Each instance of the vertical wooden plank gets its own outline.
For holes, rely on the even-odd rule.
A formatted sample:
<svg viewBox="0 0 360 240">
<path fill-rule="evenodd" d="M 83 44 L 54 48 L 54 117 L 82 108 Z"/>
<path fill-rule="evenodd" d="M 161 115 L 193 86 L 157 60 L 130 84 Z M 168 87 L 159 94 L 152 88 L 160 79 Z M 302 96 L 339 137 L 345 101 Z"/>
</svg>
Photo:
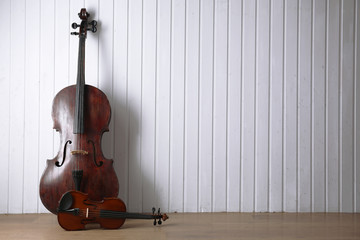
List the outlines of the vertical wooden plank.
<svg viewBox="0 0 360 240">
<path fill-rule="evenodd" d="M 26 4 L 26 11 L 25 32 L 26 36 L 25 55 L 25 77 L 26 75 L 25 87 L 26 91 L 24 96 L 25 100 L 24 130 L 24 171 L 23 175 L 24 181 L 24 193 L 23 197 L 24 201 L 23 208 L 23 213 L 33 213 L 38 211 L 38 174 L 39 176 L 38 162 L 43 160 L 39 160 L 39 140 L 38 136 L 39 132 L 39 70 L 39 54 L 40 48 L 39 44 L 40 40 L 40 1 L 34 1 L 30 4 Z"/>
<path fill-rule="evenodd" d="M 256 92 L 255 109 L 256 113 L 255 124 L 255 170 L 256 174 L 255 183 L 255 211 L 265 212 L 269 210 L 268 202 L 269 180 L 269 101 L 269 70 L 270 34 L 269 36 L 270 28 L 270 1 L 259 1 L 257 4 L 257 12 L 256 41 L 257 45 L 256 56 Z"/>
<path fill-rule="evenodd" d="M 52 101 L 54 96 L 54 56 L 55 49 L 54 40 L 55 42 L 54 34 L 54 13 L 55 5 L 54 1 L 41 1 L 40 4 L 40 73 L 40 96 L 39 98 L 40 106 L 39 141 L 39 172 L 43 173 L 46 167 L 46 159 L 52 159 L 54 155 L 53 142 L 53 122 L 51 116 Z M 39 212 L 48 212 L 39 199 Z M 46 38 L 41 36 L 46 34 Z"/>
<path fill-rule="evenodd" d="M 214 26 L 214 90 L 213 129 L 214 136 L 213 141 L 213 211 L 226 211 L 227 207 L 226 205 L 227 201 L 226 197 L 227 195 L 227 166 L 228 162 L 227 155 L 227 114 L 228 108 L 227 104 L 228 74 L 228 9 L 228 1 L 215 1 Z"/>
<path fill-rule="evenodd" d="M 128 207 L 130 211 L 142 211 L 142 186 L 141 188 L 142 180 L 140 152 L 141 146 L 141 131 L 140 127 L 141 109 L 142 73 L 142 0 L 138 0 L 136 1 L 129 1 L 129 28 L 128 37 L 129 41 L 128 50 L 128 101 L 129 125 L 129 198 Z"/>
<path fill-rule="evenodd" d="M 213 1 L 207 0 L 201 0 L 200 5 L 200 71 L 199 76 L 200 80 L 199 87 L 199 161 L 199 212 L 208 212 L 212 211 L 212 174 L 213 168 L 212 164 L 213 152 L 213 92 L 213 53 L 213 40 L 214 8 Z"/>
<path fill-rule="evenodd" d="M 240 128 L 241 124 L 241 78 L 242 70 L 241 68 L 242 64 L 241 60 L 242 48 L 242 34 L 241 30 L 242 22 L 242 2 L 231 0 L 229 2 L 229 22 L 228 56 L 228 109 L 227 150 L 227 157 L 228 161 L 227 170 L 227 211 L 234 212 L 240 211 L 240 172 L 241 144 L 240 140 L 241 130 Z"/>
<path fill-rule="evenodd" d="M 70 10 L 69 2 L 65 3 L 63 2 L 55 1 L 54 20 L 54 46 L 55 44 L 54 53 L 54 94 L 57 94 L 60 90 L 69 85 L 69 53 L 69 44 L 71 36 L 70 33 L 72 31 L 79 31 L 79 29 L 74 30 L 69 26 L 71 25 L 68 18 Z M 60 148 L 60 134 L 57 132 L 55 132 L 54 137 L 54 149 L 56 155 Z M 79 53 L 77 51 L 72 54 Z M 74 80 L 71 84 L 75 84 Z M 79 21 L 76 22 L 79 23 Z"/>
<path fill-rule="evenodd" d="M 199 57 L 200 59 L 199 50 L 200 49 L 199 42 L 199 23 L 200 0 L 195 1 L 191 0 L 186 1 L 186 30 L 185 34 L 186 38 L 185 59 L 185 90 L 186 94 L 185 99 L 185 126 L 184 133 L 185 141 L 184 146 L 185 150 L 184 155 L 184 212 L 198 212 L 198 206 L 199 164 Z"/>
<path fill-rule="evenodd" d="M 354 156 L 354 134 L 354 114 L 353 109 L 354 94 L 353 90 L 354 86 L 354 22 L 354 8 L 355 6 L 354 1 L 343 1 L 343 28 L 342 35 L 343 49 L 341 58 L 342 60 L 341 93 L 342 97 L 341 101 L 342 105 L 341 108 L 342 136 L 341 134 L 342 142 L 342 150 L 341 154 L 342 160 L 342 203 L 341 210 L 345 212 L 354 212 L 354 174 L 353 170 L 354 166 L 353 162 Z"/>
<path fill-rule="evenodd" d="M 155 177 L 154 173 L 155 167 L 155 132 L 156 88 L 156 21 L 157 1 L 155 0 L 143 2 L 143 59 L 142 66 L 143 66 L 142 96 L 141 131 L 142 129 L 141 146 L 142 171 L 143 179 L 142 185 L 143 193 L 143 210 L 145 211 L 149 210 L 154 206 L 156 197 L 155 196 Z"/>
<path fill-rule="evenodd" d="M 114 50 L 113 48 L 114 56 L 114 71 L 113 100 L 114 104 L 112 109 L 114 125 L 114 167 L 118 177 L 119 183 L 119 196 L 127 205 L 128 201 L 128 149 L 129 145 L 128 138 L 128 125 L 129 119 L 127 107 L 128 70 L 128 0 L 114 1 L 114 44 Z"/>
<path fill-rule="evenodd" d="M 186 21 L 185 17 L 186 5 L 185 0 L 173 0 L 172 5 L 171 34 L 171 87 L 170 126 L 170 183 L 169 201 L 170 207 L 169 211 L 183 211 L 184 187 L 184 113 L 185 84 L 184 80 L 185 76 L 185 21 Z"/>
<path fill-rule="evenodd" d="M 158 21 L 157 28 L 157 66 L 156 73 L 157 71 L 156 102 L 156 150 L 155 189 L 157 196 L 157 200 L 158 206 L 167 211 L 169 206 L 169 165 L 170 117 L 170 105 L 171 73 L 170 69 L 171 65 L 171 1 L 159 0 L 158 2 L 157 17 Z"/>
<path fill-rule="evenodd" d="M 86 41 L 85 66 L 86 73 L 85 74 L 86 84 L 98 87 L 99 85 L 99 34 L 101 34 L 101 19 L 99 19 L 99 0 L 86 0 L 84 5 L 86 8 L 88 13 L 90 14 L 89 19 L 90 21 L 94 20 L 98 21 L 99 26 L 98 27 L 99 32 L 93 33 L 89 31 L 88 36 Z M 115 31 L 116 23 L 114 26 L 114 33 Z M 114 1 L 114 5 L 118 1 Z M 114 6 L 114 14 L 115 12 L 115 8 Z M 73 24 L 70 21 L 69 24 Z M 118 24 L 122 24 L 120 21 Z M 116 54 L 114 54 L 115 59 Z M 71 29 L 73 32 L 72 28 Z"/>
<path fill-rule="evenodd" d="M 311 40 L 312 18 L 312 5 L 310 0 L 301 0 L 299 4 L 300 11 L 299 22 L 299 48 L 298 57 L 299 61 L 298 78 L 298 136 L 298 187 L 299 185 L 298 194 L 298 199 L 299 211 L 303 211 L 307 212 L 311 210 L 311 163 L 312 159 L 311 158 L 311 133 L 312 129 L 311 120 L 311 100 L 312 102 L 311 89 L 312 85 L 311 78 L 312 67 L 311 56 L 312 44 Z"/>
<path fill-rule="evenodd" d="M 288 212 L 293 212 L 297 211 L 297 189 L 298 191 L 297 182 L 297 154 L 298 150 L 297 145 L 297 106 L 298 104 L 297 99 L 298 91 L 297 87 L 298 63 L 297 58 L 298 50 L 297 52 L 298 38 L 298 2 L 294 0 L 292 1 L 285 1 L 285 47 L 284 72 L 285 76 L 284 87 L 284 145 L 284 158 L 286 159 L 284 165 L 285 173 L 284 182 L 285 180 L 284 189 L 284 210 Z"/>
<path fill-rule="evenodd" d="M 355 58 L 356 66 L 356 73 L 354 77 L 355 81 L 356 89 L 354 101 L 356 107 L 355 109 L 356 113 L 355 118 L 355 132 L 356 136 L 355 140 L 356 146 L 355 145 L 356 169 L 356 183 L 355 181 L 356 189 L 355 188 L 356 196 L 355 194 L 356 202 L 356 207 L 355 211 L 360 213 L 360 105 L 359 101 L 360 97 L 360 84 L 358 80 L 360 75 L 360 46 L 359 42 L 360 38 L 360 5 L 357 1 L 356 4 L 355 13 L 356 19 L 355 23 L 356 29 L 357 34 L 355 39 L 356 53 L 356 60 Z"/>
<path fill-rule="evenodd" d="M 242 97 L 242 130 L 241 128 L 242 136 L 241 141 L 242 157 L 241 190 L 242 188 L 241 201 L 241 211 L 249 212 L 254 211 L 255 191 L 255 125 L 255 89 L 256 77 L 255 73 L 256 69 L 256 45 L 255 47 L 256 39 L 256 1 L 243 1 L 243 12 L 244 16 L 243 21 L 243 59 L 247 59 L 243 63 L 242 67 L 243 71 L 242 82 L 243 80 Z"/>
<path fill-rule="evenodd" d="M 10 125 L 9 129 L 10 133 L 10 140 L 9 138 L 10 149 L 8 161 L 9 161 L 9 199 L 8 208 L 11 213 L 23 213 L 23 179 L 24 141 L 24 113 L 25 71 L 25 32 L 16 30 L 22 28 L 26 18 L 25 15 L 26 6 L 24 1 L 11 1 L 11 41 L 10 76 L 10 92 L 11 96 L 10 105 Z"/>
<path fill-rule="evenodd" d="M 328 64 L 327 71 L 327 125 L 327 152 L 328 164 L 327 168 L 328 174 L 328 180 L 327 211 L 334 212 L 339 211 L 339 181 L 340 183 L 339 174 L 339 100 L 339 63 L 340 57 L 339 52 L 340 40 L 339 35 L 340 37 L 340 19 L 339 10 L 340 8 L 339 1 L 330 1 L 328 9 L 328 32 L 327 36 L 328 48 L 327 60 Z"/>
<path fill-rule="evenodd" d="M 109 0 L 99 2 L 99 10 L 98 12 L 99 20 L 101 23 L 98 28 L 99 32 L 99 89 L 103 91 L 106 95 L 112 108 L 113 104 L 113 43 L 113 1 Z M 104 156 L 109 159 L 113 158 L 114 140 L 114 132 L 113 130 L 114 122 L 112 118 L 109 127 L 109 132 L 104 134 L 102 140 L 102 148 Z M 90 32 L 89 35 L 93 35 Z M 89 38 L 94 36 L 88 36 Z"/>
<path fill-rule="evenodd" d="M 271 18 L 270 22 L 271 26 L 270 31 L 270 78 L 269 95 L 270 101 L 269 136 L 269 167 L 270 165 L 269 174 L 269 212 L 278 211 L 283 211 L 283 173 L 285 175 L 283 163 L 283 114 L 284 100 L 283 96 L 284 84 L 284 34 L 284 2 L 281 0 L 271 0 Z"/>
<path fill-rule="evenodd" d="M 68 58 L 69 60 L 69 43 L 71 35 L 70 34 L 71 31 L 78 31 L 78 29 L 74 30 L 70 27 L 71 23 L 69 21 L 66 17 L 68 16 L 70 11 L 68 3 L 60 2 L 55 0 L 55 21 L 54 19 L 55 27 L 54 25 L 55 34 L 54 39 L 55 37 L 55 60 L 54 58 L 55 64 L 54 75 L 55 79 L 54 86 L 54 90 L 55 94 L 68 85 L 69 79 Z M 71 53 L 76 55 L 77 51 L 73 53 Z M 75 84 L 75 81 L 70 84 Z M 55 147 L 59 147 L 56 144 Z M 76 22 L 79 23 L 79 20 Z"/>
<path fill-rule="evenodd" d="M 8 213 L 9 187 L 9 153 L 10 145 L 9 141 L 10 135 L 9 131 L 10 121 L 9 117 L 10 107 L 10 70 L 11 48 L 11 29 L 12 25 L 11 20 L 11 1 L 2 1 L 2 6 L 0 9 L 0 13 L 2 20 L 0 23 L 0 28 L 3 31 L 1 40 L 0 49 L 2 56 L 0 59 L 0 107 L 5 115 L 0 118 L 0 125 L 2 126 L 0 129 L 0 135 L 2 136 L 2 140 L 0 146 L 0 157 L 2 160 L 2 166 L 0 169 L 0 192 L 2 193 L 2 197 L 0 200 L 0 213 Z"/>
<path fill-rule="evenodd" d="M 79 39 L 77 35 L 71 35 L 69 39 L 69 61 L 68 59 L 69 65 L 69 77 L 68 84 L 71 85 L 76 84 L 77 77 L 78 49 L 79 43 Z M 80 24 L 81 20 L 78 15 L 79 11 L 84 7 L 83 2 L 84 1 L 72 0 L 68 0 L 70 1 L 69 12 L 69 31 L 72 32 L 79 31 L 78 27 L 76 30 L 72 29 L 70 25 L 75 22 L 75 23 Z M 93 38 L 92 33 L 89 33 L 87 39 L 87 43 L 89 40 L 89 38 Z M 85 67 L 85 71 L 86 73 L 87 71 L 87 67 Z M 86 50 L 88 48 L 86 44 L 85 48 Z M 87 59 L 87 56 L 85 55 L 85 59 Z M 100 24 L 98 28 L 99 30 L 100 28 Z M 86 75 L 87 76 L 85 72 L 85 77 L 86 79 Z M 99 20 L 100 22 L 101 24 L 101 20 Z M 100 33 L 100 32 L 98 34 L 102 35 Z M 59 4 L 61 4 L 60 1 Z"/>
<path fill-rule="evenodd" d="M 312 192 L 312 211 L 319 212 L 325 212 L 325 175 L 326 171 L 325 154 L 326 135 L 325 134 L 325 114 L 326 102 L 325 104 L 326 85 L 325 81 L 326 51 L 326 1 L 313 1 L 314 6 L 313 13 L 313 44 L 312 59 L 313 63 L 312 76 L 312 141 L 312 176 L 313 180 L 312 185 L 313 185 Z"/>
</svg>

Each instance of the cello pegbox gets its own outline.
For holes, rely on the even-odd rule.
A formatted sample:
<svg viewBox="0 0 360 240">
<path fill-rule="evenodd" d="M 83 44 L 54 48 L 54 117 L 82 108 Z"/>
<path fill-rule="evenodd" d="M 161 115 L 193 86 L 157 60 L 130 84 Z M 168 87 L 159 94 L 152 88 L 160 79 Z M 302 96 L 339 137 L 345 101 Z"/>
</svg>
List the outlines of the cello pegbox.
<svg viewBox="0 0 360 240">
<path fill-rule="evenodd" d="M 87 19 L 90 15 L 86 10 L 86 8 L 82 8 L 78 14 L 79 18 L 83 20 L 87 20 Z"/>
<path fill-rule="evenodd" d="M 97 31 L 97 21 L 94 20 L 90 22 L 88 22 L 88 18 L 90 15 L 86 10 L 85 8 L 82 8 L 78 14 L 79 18 L 81 19 L 81 23 L 79 24 L 75 23 L 75 22 L 71 25 L 73 29 L 75 29 L 79 28 L 79 32 L 73 32 L 70 34 L 75 35 L 79 35 L 79 37 L 86 38 L 87 32 L 88 31 L 90 31 L 94 33 Z"/>
</svg>

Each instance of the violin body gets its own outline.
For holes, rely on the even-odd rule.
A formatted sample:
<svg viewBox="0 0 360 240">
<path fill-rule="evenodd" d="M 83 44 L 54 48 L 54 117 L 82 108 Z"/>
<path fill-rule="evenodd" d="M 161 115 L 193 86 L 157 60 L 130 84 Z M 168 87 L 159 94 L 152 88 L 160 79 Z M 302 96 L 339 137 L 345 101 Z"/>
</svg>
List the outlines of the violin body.
<svg viewBox="0 0 360 240">
<path fill-rule="evenodd" d="M 116 229 L 121 227 L 124 223 L 126 218 L 141 219 L 154 219 L 154 225 L 156 225 L 156 220 L 158 219 L 159 225 L 169 217 L 165 214 L 160 214 L 160 209 L 156 215 L 153 207 L 153 215 L 149 214 L 127 213 L 125 204 L 120 198 L 106 198 L 101 201 L 92 201 L 87 194 L 77 191 L 69 191 L 63 195 L 59 203 L 58 213 L 57 215 L 60 226 L 66 230 L 83 230 L 87 224 L 95 223 L 100 224 L 101 227 L 107 229 Z"/>
<path fill-rule="evenodd" d="M 117 177 L 113 167 L 113 160 L 105 159 L 101 150 L 101 138 L 104 132 L 108 131 L 108 126 L 111 115 L 111 109 L 106 95 L 100 90 L 85 84 L 84 105 L 84 134 L 74 134 L 73 130 L 76 84 L 65 88 L 60 91 L 53 100 L 52 115 L 54 123 L 54 129 L 60 133 L 60 148 L 57 156 L 53 159 L 47 161 L 47 166 L 42 176 L 40 183 L 40 195 L 42 202 L 47 209 L 56 215 L 58 203 L 62 195 L 68 191 L 76 188 L 72 172 L 74 168 L 82 169 L 83 173 L 81 182 L 78 190 L 88 193 L 91 199 L 98 200 L 112 196 L 117 197 L 119 190 L 119 186 Z M 77 154 L 72 154 L 71 151 L 77 150 L 80 145 L 82 150 L 87 151 L 87 155 Z"/>
<path fill-rule="evenodd" d="M 89 200 L 88 195 L 81 192 L 75 191 L 71 191 L 66 194 L 71 194 L 71 195 L 73 201 L 69 209 L 77 209 L 74 211 L 63 211 L 59 208 L 58 217 L 57 215 L 60 226 L 66 230 L 80 230 L 85 229 L 86 224 L 94 223 L 98 223 L 102 228 L 111 229 L 116 229 L 121 227 L 125 223 L 125 218 L 104 218 L 100 217 L 100 210 L 109 210 L 122 212 L 126 212 L 126 207 L 124 203 L 121 199 L 117 198 L 106 198 L 101 201 L 97 201 Z M 64 195 L 65 198 L 69 198 L 68 196 Z"/>
</svg>

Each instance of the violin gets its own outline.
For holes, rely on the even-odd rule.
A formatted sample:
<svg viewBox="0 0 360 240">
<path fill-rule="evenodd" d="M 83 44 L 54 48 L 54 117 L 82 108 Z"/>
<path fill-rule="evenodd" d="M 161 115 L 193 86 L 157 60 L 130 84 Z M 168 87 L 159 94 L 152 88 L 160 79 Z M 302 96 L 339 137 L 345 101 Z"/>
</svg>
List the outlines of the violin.
<svg viewBox="0 0 360 240">
<path fill-rule="evenodd" d="M 103 133 L 109 131 L 109 125 L 111 114 L 111 110 L 109 102 L 105 94 L 98 88 L 85 84 L 85 41 L 87 37 L 87 31 L 96 32 L 97 28 L 97 21 L 88 22 L 89 14 L 84 7 L 78 15 L 81 20 L 81 24 L 73 23 L 71 27 L 75 29 L 79 28 L 79 32 L 74 32 L 70 34 L 79 36 L 79 43 L 77 77 L 76 85 L 72 85 L 64 88 L 58 93 L 53 100 L 52 111 L 52 117 L 54 124 L 54 129 L 60 133 L 60 148 L 55 158 L 47 161 L 47 165 L 40 181 L 39 191 L 41 200 L 45 207 L 51 212 L 55 214 L 57 213 L 58 202 L 64 193 L 70 190 L 75 190 L 88 193 L 90 198 L 94 200 L 100 200 L 106 197 L 118 197 L 119 187 L 118 179 L 113 167 L 113 160 L 104 158 L 101 148 L 101 140 Z"/>
<path fill-rule="evenodd" d="M 159 208 L 156 214 L 155 212 L 155 208 L 152 209 L 152 214 L 146 214 L 130 213 L 126 212 L 126 207 L 124 202 L 118 198 L 106 198 L 101 201 L 94 201 L 89 199 L 87 194 L 77 191 L 72 190 L 65 193 L 59 202 L 57 216 L 60 226 L 66 230 L 83 230 L 87 224 L 95 223 L 100 224 L 101 227 L 107 229 L 117 229 L 122 226 L 127 218 L 136 219 L 154 219 L 153 225 L 157 224 L 161 225 L 162 221 L 166 221 L 169 217 L 165 214 L 161 214 Z"/>
</svg>

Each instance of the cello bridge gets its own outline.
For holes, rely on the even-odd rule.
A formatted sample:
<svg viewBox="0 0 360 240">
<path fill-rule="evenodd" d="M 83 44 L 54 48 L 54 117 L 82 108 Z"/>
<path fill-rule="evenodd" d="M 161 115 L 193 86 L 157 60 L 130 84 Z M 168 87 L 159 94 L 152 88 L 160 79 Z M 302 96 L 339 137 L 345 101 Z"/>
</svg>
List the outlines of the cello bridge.
<svg viewBox="0 0 360 240">
<path fill-rule="evenodd" d="M 79 154 L 84 155 L 88 155 L 88 152 L 84 150 L 75 150 L 71 151 L 71 154 L 74 155 L 78 155 Z"/>
</svg>

